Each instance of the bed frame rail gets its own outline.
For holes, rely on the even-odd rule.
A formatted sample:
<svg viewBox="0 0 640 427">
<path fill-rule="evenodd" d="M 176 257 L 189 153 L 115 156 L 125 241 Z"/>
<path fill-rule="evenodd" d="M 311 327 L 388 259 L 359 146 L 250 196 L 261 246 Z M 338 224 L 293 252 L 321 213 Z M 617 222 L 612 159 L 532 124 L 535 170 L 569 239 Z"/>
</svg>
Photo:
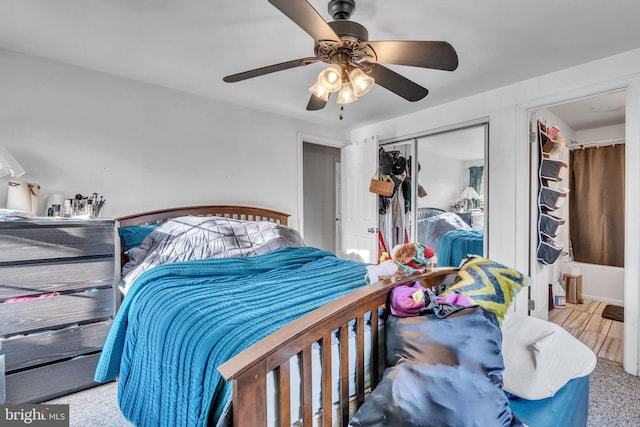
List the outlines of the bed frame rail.
<svg viewBox="0 0 640 427">
<path fill-rule="evenodd" d="M 291 400 L 289 360 L 293 357 L 300 356 L 301 364 L 302 426 L 312 426 L 313 417 L 311 400 L 312 390 L 311 351 L 314 342 L 331 343 L 332 332 L 338 329 L 341 343 L 347 343 L 350 321 L 356 320 L 356 387 L 355 400 L 349 394 L 349 347 L 340 345 L 339 361 L 332 361 L 331 345 L 322 345 L 322 408 L 332 408 L 322 410 L 322 426 L 327 427 L 335 425 L 347 426 L 351 415 L 365 401 L 365 315 L 371 312 L 371 388 L 375 387 L 382 375 L 379 362 L 385 360 L 384 345 L 380 345 L 380 332 L 378 328 L 378 310 L 387 306 L 389 292 L 397 285 L 410 284 L 417 280 L 425 287 L 437 292 L 443 283 L 450 283 L 456 273 L 456 269 L 447 269 L 416 275 L 384 280 L 359 289 L 309 313 L 258 342 L 218 367 L 219 371 L 233 386 L 233 426 L 238 427 L 267 427 L 267 374 L 273 371 L 278 381 L 277 400 L 280 426 L 291 426 L 290 412 Z M 333 420 L 331 373 L 332 363 L 338 363 L 340 374 L 339 420 Z"/>
</svg>

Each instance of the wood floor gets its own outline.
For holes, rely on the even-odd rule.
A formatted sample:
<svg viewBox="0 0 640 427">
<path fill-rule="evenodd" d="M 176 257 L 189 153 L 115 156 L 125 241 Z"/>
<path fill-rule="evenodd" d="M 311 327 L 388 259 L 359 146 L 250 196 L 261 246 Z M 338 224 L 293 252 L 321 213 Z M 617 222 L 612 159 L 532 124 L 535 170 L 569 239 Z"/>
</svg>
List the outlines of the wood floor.
<svg viewBox="0 0 640 427">
<path fill-rule="evenodd" d="M 582 304 L 575 304 L 567 303 L 565 308 L 555 308 L 549 311 L 549 321 L 561 326 L 593 350 L 597 357 L 623 365 L 623 322 L 615 321 L 608 319 L 603 319 L 601 315 L 607 303 L 585 300 Z"/>
</svg>

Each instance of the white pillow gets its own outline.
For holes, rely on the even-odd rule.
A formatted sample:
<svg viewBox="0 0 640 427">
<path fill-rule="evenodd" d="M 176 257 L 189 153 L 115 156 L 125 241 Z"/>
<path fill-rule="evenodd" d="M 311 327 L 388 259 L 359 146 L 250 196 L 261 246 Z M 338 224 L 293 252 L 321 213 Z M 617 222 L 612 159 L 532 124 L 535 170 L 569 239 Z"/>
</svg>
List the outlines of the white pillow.
<svg viewBox="0 0 640 427">
<path fill-rule="evenodd" d="M 505 367 L 503 374 L 504 390 L 519 397 L 530 400 L 542 399 L 551 397 L 571 379 L 585 376 L 591 373 L 595 367 L 597 359 L 592 350 L 561 327 L 551 322 L 510 312 L 505 317 L 502 325 L 503 341 L 502 349 Z"/>
</svg>

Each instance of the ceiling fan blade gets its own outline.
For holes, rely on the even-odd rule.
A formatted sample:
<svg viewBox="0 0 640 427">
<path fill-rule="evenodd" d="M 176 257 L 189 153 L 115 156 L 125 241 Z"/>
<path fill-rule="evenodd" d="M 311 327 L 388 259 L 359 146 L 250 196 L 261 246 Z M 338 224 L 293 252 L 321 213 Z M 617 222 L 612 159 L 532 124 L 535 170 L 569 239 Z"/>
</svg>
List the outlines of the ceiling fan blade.
<svg viewBox="0 0 640 427">
<path fill-rule="evenodd" d="M 316 10 L 305 0 L 270 0 L 268 1 L 317 41 L 324 40 L 331 40 L 340 43 L 340 38 Z"/>
<path fill-rule="evenodd" d="M 413 102 L 420 100 L 425 97 L 428 93 L 427 89 L 419 85 L 397 73 L 379 64 L 377 64 L 369 74 L 375 79 L 375 83 L 406 99 L 407 100 Z"/>
<path fill-rule="evenodd" d="M 313 94 L 311 94 L 311 96 L 309 100 L 307 105 L 306 110 L 311 111 L 315 111 L 323 109 L 326 106 L 327 102 L 318 97 Z"/>
<path fill-rule="evenodd" d="M 235 74 L 227 76 L 222 79 L 226 82 L 236 82 L 259 76 L 292 68 L 309 65 L 318 61 L 317 57 L 306 57 L 308 58 L 303 58 L 272 65 L 259 68 Z"/>
<path fill-rule="evenodd" d="M 368 43 L 375 52 L 377 58 L 376 62 L 384 64 L 394 64 L 436 69 L 450 71 L 456 70 L 458 63 L 458 57 L 456 51 L 448 42 L 440 41 L 369 41 Z"/>
</svg>

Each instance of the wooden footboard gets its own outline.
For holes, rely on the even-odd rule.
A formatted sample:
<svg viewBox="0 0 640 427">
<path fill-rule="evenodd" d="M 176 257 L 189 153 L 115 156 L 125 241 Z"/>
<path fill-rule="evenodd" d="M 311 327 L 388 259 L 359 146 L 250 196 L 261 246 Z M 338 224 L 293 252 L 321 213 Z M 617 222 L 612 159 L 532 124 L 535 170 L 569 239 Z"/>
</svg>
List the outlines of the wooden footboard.
<svg viewBox="0 0 640 427">
<path fill-rule="evenodd" d="M 371 315 L 371 389 L 381 380 L 380 361 L 385 361 L 384 346 L 378 345 L 381 338 L 378 326 L 378 308 L 386 308 L 389 292 L 396 286 L 419 280 L 424 287 L 438 291 L 441 284 L 451 281 L 457 272 L 455 268 L 381 281 L 355 291 L 328 304 L 302 317 L 253 345 L 217 368 L 225 378 L 233 383 L 233 425 L 237 427 L 267 427 L 267 374 L 273 371 L 277 380 L 276 400 L 278 407 L 279 426 L 291 426 L 290 412 L 291 404 L 290 375 L 290 358 L 298 356 L 301 361 L 302 426 L 312 425 L 312 390 L 311 354 L 313 343 L 321 342 L 322 366 L 321 370 L 322 408 L 330 408 L 321 410 L 321 425 L 326 427 L 336 425 L 347 426 L 351 415 L 349 385 L 349 347 L 340 345 L 339 360 L 332 360 L 331 347 L 332 332 L 338 330 L 341 344 L 347 342 L 350 322 L 356 320 L 356 383 L 355 406 L 359 407 L 365 400 L 365 317 Z M 331 375 L 333 363 L 338 363 L 340 374 L 339 420 L 333 420 Z"/>
</svg>

